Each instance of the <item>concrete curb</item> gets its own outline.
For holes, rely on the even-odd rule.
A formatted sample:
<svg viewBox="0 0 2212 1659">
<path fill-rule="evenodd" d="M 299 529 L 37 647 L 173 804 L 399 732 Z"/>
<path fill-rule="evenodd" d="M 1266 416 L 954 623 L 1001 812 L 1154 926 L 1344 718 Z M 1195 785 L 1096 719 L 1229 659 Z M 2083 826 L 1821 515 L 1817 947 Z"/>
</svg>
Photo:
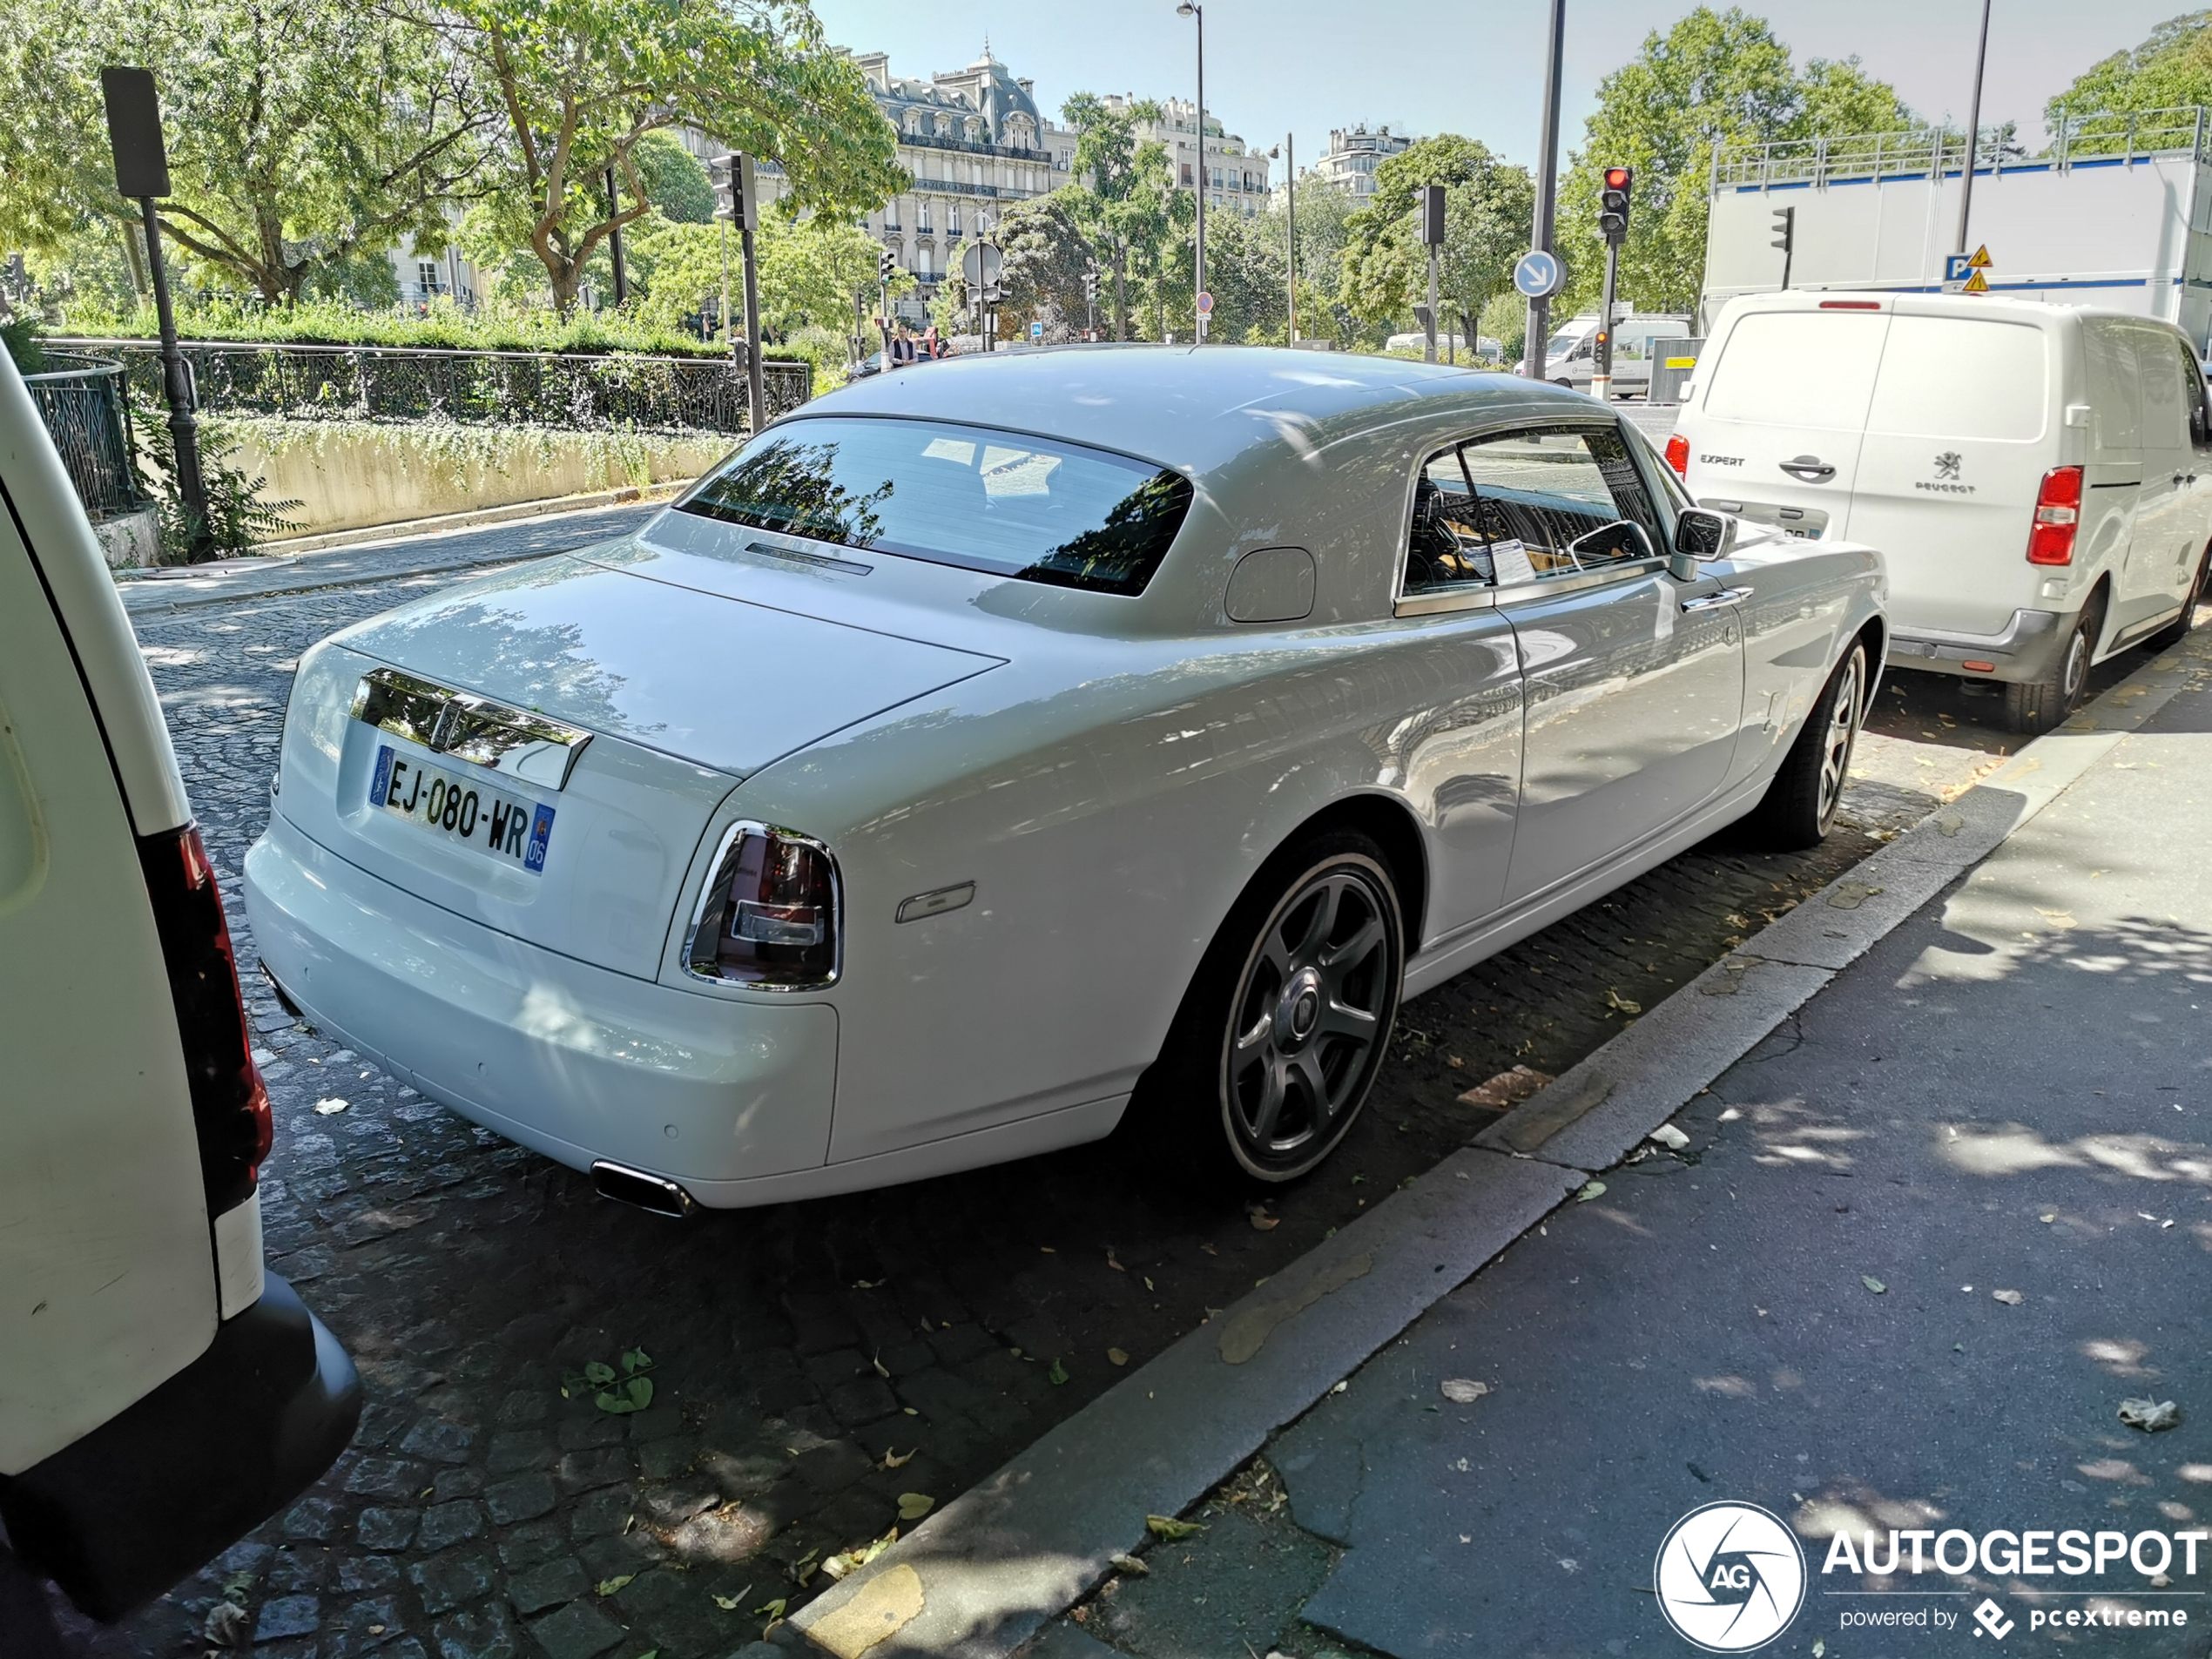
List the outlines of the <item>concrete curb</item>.
<svg viewBox="0 0 2212 1659">
<path fill-rule="evenodd" d="M 1620 1159 L 1866 951 L 1974 866 L 2182 689 L 2188 665 L 2212 665 L 2212 631 L 2157 658 L 2055 732 L 2028 743 L 2008 765 L 1765 929 L 1440 1164 L 1117 1385 L 792 1618 L 814 1646 L 848 1659 L 937 1655 L 1006 1659 L 1104 1579 L 1115 1554 L 1143 1545 L 1147 1514 L 1177 1515 L 1588 1179 Z M 1241 1366 L 1224 1359 L 1224 1343 L 1280 1313 L 1263 1347 Z"/>
</svg>

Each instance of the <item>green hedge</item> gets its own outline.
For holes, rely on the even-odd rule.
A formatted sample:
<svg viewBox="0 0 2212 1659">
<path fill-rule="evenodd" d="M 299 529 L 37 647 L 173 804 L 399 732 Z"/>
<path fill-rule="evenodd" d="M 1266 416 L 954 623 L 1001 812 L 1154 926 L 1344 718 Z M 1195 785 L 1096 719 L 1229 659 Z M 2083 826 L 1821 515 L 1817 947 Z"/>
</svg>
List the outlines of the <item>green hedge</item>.
<svg viewBox="0 0 2212 1659">
<path fill-rule="evenodd" d="M 179 307 L 179 333 L 186 339 L 263 343 L 381 346 L 398 347 L 596 353 L 628 351 L 702 358 L 721 356 L 725 347 L 705 345 L 692 336 L 616 314 L 579 314 L 565 320 L 548 311 L 468 312 L 442 307 L 421 318 L 366 313 L 340 303 L 307 303 L 284 311 L 217 303 Z M 158 334 L 155 313 L 149 303 L 131 313 L 100 318 L 72 316 L 68 332 L 80 336 L 152 338 Z M 803 353 L 770 346 L 764 355 L 779 361 L 807 361 Z"/>
</svg>

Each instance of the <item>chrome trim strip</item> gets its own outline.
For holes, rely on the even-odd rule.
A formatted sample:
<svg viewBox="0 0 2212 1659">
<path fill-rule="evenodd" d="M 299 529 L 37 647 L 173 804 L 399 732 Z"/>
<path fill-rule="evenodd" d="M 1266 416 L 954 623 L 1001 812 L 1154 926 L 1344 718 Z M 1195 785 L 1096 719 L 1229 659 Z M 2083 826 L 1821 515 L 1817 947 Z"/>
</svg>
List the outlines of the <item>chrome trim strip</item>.
<svg viewBox="0 0 2212 1659">
<path fill-rule="evenodd" d="M 1582 591 L 1665 570 L 1666 558 L 1655 556 L 1612 564 L 1597 570 L 1538 577 L 1535 581 L 1502 589 L 1487 588 L 1416 596 L 1398 601 L 1393 615 L 1403 617 L 1540 601 L 1561 595 Z"/>
<path fill-rule="evenodd" d="M 1739 604 L 1754 591 L 1747 587 L 1723 589 L 1717 592 L 1686 598 L 1680 603 L 1680 610 L 1687 613 Z"/>
<path fill-rule="evenodd" d="M 442 754 L 539 788 L 563 790 L 577 760 L 591 739 L 591 733 L 533 711 L 521 710 L 488 698 L 459 691 L 390 667 L 371 670 L 359 681 L 349 711 L 351 718 Z"/>
<path fill-rule="evenodd" d="M 706 984 L 742 991 L 779 994 L 809 993 L 834 986 L 841 977 L 846 940 L 841 870 L 835 855 L 824 841 L 789 828 L 740 818 L 727 826 L 719 838 L 685 933 L 678 965 L 688 977 Z M 826 977 L 793 984 L 770 984 L 732 980 L 717 973 L 701 972 L 694 964 L 694 950 L 710 908 L 718 911 L 727 901 L 731 875 L 726 867 L 740 837 L 748 833 L 773 836 L 806 846 L 823 855 L 830 868 L 833 957 Z"/>
<path fill-rule="evenodd" d="M 977 884 L 970 880 L 908 897 L 898 905 L 894 916 L 894 926 L 947 913 L 966 907 L 974 900 Z"/>
</svg>

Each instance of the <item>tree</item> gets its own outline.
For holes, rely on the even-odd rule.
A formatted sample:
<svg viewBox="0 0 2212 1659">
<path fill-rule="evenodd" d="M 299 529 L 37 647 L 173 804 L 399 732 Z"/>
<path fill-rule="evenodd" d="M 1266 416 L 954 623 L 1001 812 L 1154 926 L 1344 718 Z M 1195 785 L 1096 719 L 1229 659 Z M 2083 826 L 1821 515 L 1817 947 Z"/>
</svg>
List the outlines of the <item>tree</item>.
<svg viewBox="0 0 2212 1659">
<path fill-rule="evenodd" d="M 1733 7 L 1721 13 L 1700 5 L 1662 34 L 1649 34 L 1636 57 L 1600 83 L 1598 106 L 1561 183 L 1559 246 L 1568 264 L 1571 283 L 1558 309 L 1593 305 L 1602 280 L 1604 246 L 1596 227 L 1599 174 L 1607 166 L 1629 165 L 1635 172 L 1630 233 L 1620 260 L 1622 293 L 1645 308 L 1688 311 L 1697 304 L 1703 276 L 1710 171 L 1716 146 L 1729 141 L 1758 142 L 1910 128 L 1917 119 L 1889 85 L 1865 74 L 1856 59 L 1811 61 L 1801 76 L 1768 23 Z"/>
<path fill-rule="evenodd" d="M 1375 196 L 1344 221 L 1347 238 L 1341 257 L 1339 293 L 1354 314 L 1373 323 L 1403 319 L 1426 292 L 1427 247 L 1420 241 L 1420 205 L 1426 185 L 1446 185 L 1446 237 L 1440 262 L 1440 333 L 1456 317 L 1479 315 L 1489 299 L 1509 283 L 1513 263 L 1527 246 L 1533 213 L 1533 183 L 1526 169 L 1502 162 L 1479 141 L 1448 134 L 1420 141 L 1379 165 Z"/>
<path fill-rule="evenodd" d="M 1103 300 L 1117 341 L 1131 337 L 1131 310 L 1153 312 L 1160 333 L 1166 329 L 1162 275 L 1174 262 L 1169 244 L 1195 226 L 1195 202 L 1174 189 L 1165 145 L 1156 140 L 1136 141 L 1136 126 L 1161 121 L 1164 114 L 1158 104 L 1143 99 L 1116 109 L 1091 93 L 1077 92 L 1062 105 L 1062 118 L 1079 136 L 1073 168 L 1080 183 L 1067 198 L 1067 212 L 1098 253 Z"/>
<path fill-rule="evenodd" d="M 2141 45 L 2099 61 L 2047 105 L 2047 122 L 2054 128 L 2063 118 L 2126 113 L 2152 109 L 2212 104 L 2212 11 L 2199 11 L 2174 17 L 2158 25 Z"/>
<path fill-rule="evenodd" d="M 705 225 L 714 221 L 718 200 L 706 169 L 671 132 L 652 131 L 639 139 L 633 155 L 649 201 L 667 219 L 676 222 Z"/>
<path fill-rule="evenodd" d="M 1078 186 L 1070 186 L 1009 206 L 1001 217 L 995 237 L 1003 254 L 1000 317 L 1011 325 L 1030 318 L 1045 323 L 1048 339 L 1066 339 L 1072 329 L 1079 328 L 1087 312 L 1082 277 L 1096 254 L 1076 220 Z"/>
<path fill-rule="evenodd" d="M 160 210 L 163 235 L 219 285 L 250 287 L 269 304 L 292 303 L 318 275 L 384 253 L 403 235 L 443 246 L 446 205 L 475 191 L 488 124 L 466 68 L 436 31 L 349 0 L 0 0 L 0 246 L 58 255 L 65 240 L 102 223 L 125 227 L 138 218 L 138 206 L 116 195 L 98 72 L 105 62 L 157 65 L 173 192 Z"/>
<path fill-rule="evenodd" d="M 778 211 L 764 212 L 756 239 L 759 287 L 764 331 L 781 337 L 807 327 L 823 328 L 844 339 L 853 334 L 856 294 L 875 292 L 879 242 L 850 222 L 819 214 L 794 221 Z M 738 240 L 718 224 L 677 221 L 658 212 L 640 221 L 625 246 L 632 276 L 642 295 L 637 303 L 642 320 L 671 327 L 719 307 L 726 256 L 732 324 L 742 320 L 742 276 Z M 902 270 L 893 285 L 894 292 L 913 285 L 912 277 Z"/>
<path fill-rule="evenodd" d="M 442 15 L 503 116 L 495 195 L 477 206 L 468 229 L 471 246 L 489 250 L 527 246 L 544 266 L 556 309 L 571 309 L 588 261 L 616 227 L 635 223 L 654 209 L 637 153 L 646 135 L 690 121 L 732 147 L 781 164 L 792 206 L 857 217 L 909 182 L 896 164 L 895 136 L 849 58 L 830 48 L 802 0 L 455 0 Z M 614 169 L 620 206 L 609 200 L 604 176 Z"/>
</svg>

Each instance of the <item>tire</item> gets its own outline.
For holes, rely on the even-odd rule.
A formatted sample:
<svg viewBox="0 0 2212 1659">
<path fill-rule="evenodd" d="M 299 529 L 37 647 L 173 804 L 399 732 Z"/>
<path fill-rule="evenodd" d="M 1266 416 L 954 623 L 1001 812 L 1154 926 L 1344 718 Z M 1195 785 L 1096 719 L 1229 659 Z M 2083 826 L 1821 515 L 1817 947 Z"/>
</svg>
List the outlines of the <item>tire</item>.
<svg viewBox="0 0 2212 1659">
<path fill-rule="evenodd" d="M 1401 907 L 1389 861 L 1376 842 L 1354 831 L 1316 834 L 1272 860 L 1223 922 L 1187 993 L 1159 1060 L 1143 1079 L 1133 1118 L 1177 1144 L 1189 1170 L 1213 1186 L 1276 1185 L 1301 1179 L 1325 1159 L 1357 1121 L 1385 1055 L 1399 1001 L 1406 956 Z"/>
<path fill-rule="evenodd" d="M 2048 674 L 2038 680 L 2006 683 L 2004 710 L 2008 730 L 2033 736 L 2052 730 L 2078 705 L 2087 684 L 2096 641 L 2101 632 L 2104 604 L 2101 597 L 2081 611 Z"/>
<path fill-rule="evenodd" d="M 2173 622 L 2149 636 L 2143 643 L 2151 651 L 2162 652 L 2182 642 L 2190 631 L 2196 606 L 2204 592 L 2209 572 L 2212 572 L 2212 546 L 2208 546 L 2206 552 L 2201 555 L 2180 614 Z"/>
<path fill-rule="evenodd" d="M 1768 791 L 1745 822 L 1748 831 L 1763 846 L 1774 851 L 1796 851 L 1818 845 L 1833 826 L 1855 742 L 1865 712 L 1869 684 L 1868 655 L 1864 638 L 1852 641 L 1813 705 Z"/>
</svg>

